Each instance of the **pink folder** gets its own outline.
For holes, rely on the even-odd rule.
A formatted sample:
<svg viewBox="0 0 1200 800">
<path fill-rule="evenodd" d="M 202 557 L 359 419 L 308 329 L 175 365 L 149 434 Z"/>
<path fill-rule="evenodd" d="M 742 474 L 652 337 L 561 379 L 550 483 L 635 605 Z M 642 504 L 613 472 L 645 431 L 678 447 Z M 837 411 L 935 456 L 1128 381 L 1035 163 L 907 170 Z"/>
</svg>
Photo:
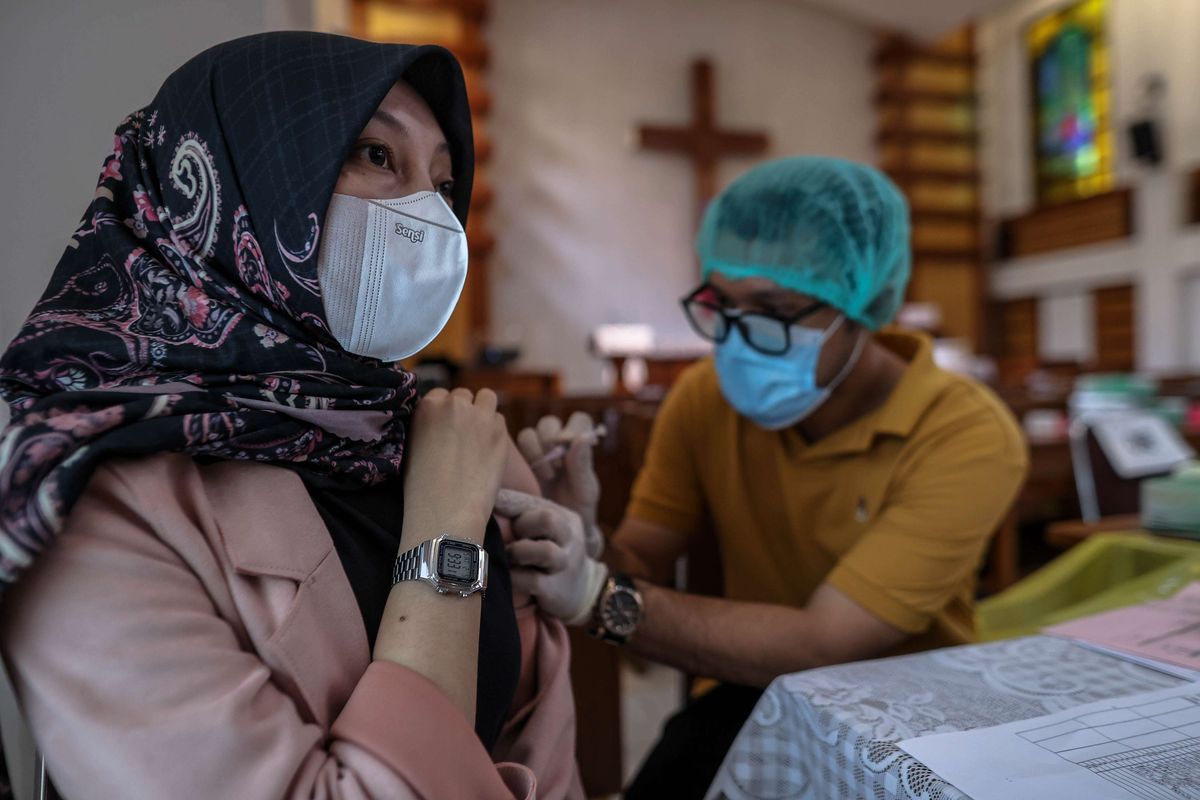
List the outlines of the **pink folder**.
<svg viewBox="0 0 1200 800">
<path fill-rule="evenodd" d="M 1152 660 L 1164 662 L 1200 672 L 1200 582 L 1193 582 L 1169 599 L 1109 611 L 1049 627 L 1044 632 Z"/>
</svg>

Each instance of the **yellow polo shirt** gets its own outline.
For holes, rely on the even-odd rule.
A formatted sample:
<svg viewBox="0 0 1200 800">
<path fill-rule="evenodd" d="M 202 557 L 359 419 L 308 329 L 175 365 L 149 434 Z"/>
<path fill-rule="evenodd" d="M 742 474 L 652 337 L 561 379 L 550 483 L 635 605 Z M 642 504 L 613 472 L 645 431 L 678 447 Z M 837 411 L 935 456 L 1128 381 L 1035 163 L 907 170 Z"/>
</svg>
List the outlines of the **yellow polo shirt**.
<svg viewBox="0 0 1200 800">
<path fill-rule="evenodd" d="M 720 542 L 726 598 L 802 607 L 825 580 L 880 619 L 914 636 L 901 649 L 914 651 L 972 640 L 974 580 L 991 536 L 1002 520 L 1028 471 L 1028 451 L 1023 437 L 1009 410 L 982 384 L 936 367 L 928 337 L 909 333 L 884 333 L 876 339 L 909 363 L 902 378 L 882 407 L 810 446 L 796 430 L 766 431 L 736 413 L 722 396 L 711 357 L 689 368 L 672 388 L 655 422 L 645 462 L 633 489 L 628 516 L 690 535 L 712 525 Z"/>
</svg>

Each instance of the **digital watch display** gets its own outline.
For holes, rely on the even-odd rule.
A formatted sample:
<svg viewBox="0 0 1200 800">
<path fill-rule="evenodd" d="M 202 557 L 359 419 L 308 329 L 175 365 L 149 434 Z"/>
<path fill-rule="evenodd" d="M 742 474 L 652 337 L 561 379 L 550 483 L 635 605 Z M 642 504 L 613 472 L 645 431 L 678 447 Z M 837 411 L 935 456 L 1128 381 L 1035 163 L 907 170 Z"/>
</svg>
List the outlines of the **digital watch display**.
<svg viewBox="0 0 1200 800">
<path fill-rule="evenodd" d="M 479 545 L 473 542 L 443 534 L 437 538 L 426 541 L 399 556 L 395 562 L 393 570 L 393 585 L 405 581 L 422 581 L 430 584 L 441 594 L 456 594 L 467 597 L 477 592 L 484 592 L 487 586 L 488 558 L 486 551 Z"/>
</svg>

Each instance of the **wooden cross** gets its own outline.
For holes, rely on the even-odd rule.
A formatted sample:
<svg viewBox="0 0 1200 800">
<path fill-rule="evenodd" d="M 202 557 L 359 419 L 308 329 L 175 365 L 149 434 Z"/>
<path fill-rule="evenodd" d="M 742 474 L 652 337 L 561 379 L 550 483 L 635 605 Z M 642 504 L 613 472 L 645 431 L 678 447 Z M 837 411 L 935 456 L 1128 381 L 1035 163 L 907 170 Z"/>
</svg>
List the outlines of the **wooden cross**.
<svg viewBox="0 0 1200 800">
<path fill-rule="evenodd" d="M 717 128 L 715 120 L 714 80 L 712 63 L 705 58 L 693 62 L 691 69 L 692 119 L 689 126 L 642 125 L 639 129 L 640 146 L 644 149 L 680 153 L 690 157 L 696 177 L 697 210 L 701 214 L 716 192 L 716 166 L 718 159 L 724 156 L 751 156 L 763 154 L 769 146 L 769 139 L 765 132 Z"/>
</svg>

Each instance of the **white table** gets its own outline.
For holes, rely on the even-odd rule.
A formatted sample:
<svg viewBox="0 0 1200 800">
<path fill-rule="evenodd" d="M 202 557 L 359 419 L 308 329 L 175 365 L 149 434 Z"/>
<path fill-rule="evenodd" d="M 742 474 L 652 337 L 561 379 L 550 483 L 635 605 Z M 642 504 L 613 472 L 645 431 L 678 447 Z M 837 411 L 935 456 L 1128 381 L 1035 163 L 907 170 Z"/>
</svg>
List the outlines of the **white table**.
<svg viewBox="0 0 1200 800">
<path fill-rule="evenodd" d="M 1051 637 L 1039 636 L 823 668 L 781 677 L 768 688 L 732 746 L 707 796 L 711 800 L 853 800 L 970 800 L 965 795 L 895 746 L 895 742 L 924 734 L 968 730 L 1036 717 L 1091 702 L 1178 685 L 1183 680 Z"/>
</svg>

